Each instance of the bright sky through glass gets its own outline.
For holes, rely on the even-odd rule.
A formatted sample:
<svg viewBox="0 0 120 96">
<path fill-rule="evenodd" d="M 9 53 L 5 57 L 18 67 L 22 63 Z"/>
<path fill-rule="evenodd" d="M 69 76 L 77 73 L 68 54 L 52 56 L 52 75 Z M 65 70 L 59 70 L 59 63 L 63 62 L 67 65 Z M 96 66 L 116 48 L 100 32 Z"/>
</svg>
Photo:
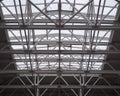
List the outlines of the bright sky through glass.
<svg viewBox="0 0 120 96">
<path fill-rule="evenodd" d="M 59 50 L 59 31 L 57 30 L 6 30 L 8 31 L 9 39 L 11 43 L 12 50 Z M 68 30 L 61 30 L 61 50 L 80 50 L 84 51 L 87 50 L 91 50 L 91 37 L 93 38 L 94 37 L 92 46 L 92 50 L 108 50 L 108 42 L 110 41 L 111 37 L 111 30 L 105 30 L 107 31 L 99 30 Z M 55 70 L 57 69 L 59 64 L 58 63 L 59 56 L 56 54 L 57 55 L 39 54 L 14 54 L 13 56 L 16 61 L 17 69 L 20 70 L 29 70 L 33 69 L 34 70 L 40 69 L 41 70 Z M 106 55 L 104 54 L 89 54 L 69 55 L 65 55 L 61 54 L 61 68 L 64 70 L 80 70 L 78 69 L 85 70 L 100 70 L 103 68 L 103 64 L 101 61 L 105 59 Z M 15 20 L 17 21 L 16 25 L 21 25 L 21 21 L 20 20 L 22 19 L 21 14 L 20 8 L 18 0 L 4 0 L 1 4 L 4 17 L 5 20 Z M 46 23 L 38 23 L 40 22 L 34 23 L 34 20 L 40 20 L 47 19 L 41 12 L 32 5 L 31 5 L 26 1 L 28 0 L 21 0 L 23 18 L 25 22 L 26 26 L 27 24 L 40 25 L 46 25 Z M 89 0 L 62 0 L 61 18 L 66 20 L 67 19 L 68 19 L 75 13 L 82 8 L 85 4 L 89 2 Z M 101 4 L 98 19 L 99 20 L 103 21 L 104 20 L 108 20 L 108 22 L 115 20 L 115 16 L 117 11 L 117 2 L 114 1 L 116 0 L 101 0 Z M 82 24 L 76 23 L 79 25 L 84 25 L 91 24 L 91 19 L 94 23 L 95 22 L 97 15 L 98 10 L 99 0 L 93 0 L 94 2 L 90 5 L 92 6 L 86 7 L 72 19 L 78 20 L 82 20 L 90 23 L 80 23 Z M 59 0 L 47 0 L 44 2 L 45 0 L 31 0 L 35 5 L 48 15 L 51 19 L 55 19 L 56 21 L 59 17 L 58 12 L 58 4 Z M 51 3 L 46 9 L 45 7 L 50 3 Z M 53 25 L 52 23 L 48 23 L 48 25 Z M 69 21 L 66 25 L 70 25 Z M 12 23 L 5 23 L 9 25 Z M 89 12 L 89 11 L 91 7 L 91 12 Z M 28 11 L 28 7 L 29 5 L 29 9 Z M 98 23 L 101 24 L 101 22 Z M 75 25 L 75 23 L 72 24 Z M 103 45 L 101 44 L 104 43 Z"/>
</svg>

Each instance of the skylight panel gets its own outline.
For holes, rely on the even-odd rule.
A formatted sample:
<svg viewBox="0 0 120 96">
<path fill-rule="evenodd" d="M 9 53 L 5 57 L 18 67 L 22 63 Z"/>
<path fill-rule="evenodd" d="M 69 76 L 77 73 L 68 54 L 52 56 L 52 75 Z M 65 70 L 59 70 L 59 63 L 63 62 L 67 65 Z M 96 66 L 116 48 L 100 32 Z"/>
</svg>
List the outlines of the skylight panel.
<svg viewBox="0 0 120 96">
<path fill-rule="evenodd" d="M 106 20 L 114 22 L 116 13 L 117 11 L 117 2 L 114 1 L 116 0 L 101 0 L 101 2 L 100 7 L 98 0 L 93 0 L 93 2 L 88 5 L 85 5 L 91 0 L 61 0 L 61 8 L 60 10 L 59 0 L 54 0 L 52 3 L 52 0 L 31 0 L 32 4 L 26 0 L 21 1 L 21 7 L 18 1 L 18 0 L 13 1 L 15 0 L 4 0 L 3 0 L 1 4 L 4 17 L 4 20 L 8 20 L 15 19 L 12 21 L 17 23 L 6 23 L 6 25 L 13 25 L 11 24 L 17 25 L 22 28 L 23 24 L 27 27 L 28 26 L 37 26 L 35 25 L 42 26 L 53 26 L 57 28 L 55 30 L 47 29 L 25 29 L 7 30 L 12 50 L 27 51 L 29 52 L 25 54 L 13 54 L 13 56 L 16 61 L 16 65 L 18 70 L 38 70 L 36 69 L 45 70 L 56 70 L 59 66 L 59 60 L 61 60 L 60 65 L 61 63 L 61 69 L 66 70 L 102 70 L 103 63 L 102 61 L 105 60 L 105 54 L 98 54 L 88 53 L 86 52 L 99 51 L 107 51 L 108 49 L 108 43 L 110 42 L 111 36 L 111 30 L 64 30 L 64 25 L 60 30 L 58 26 L 53 23 L 59 24 L 59 14 L 61 14 L 61 26 L 66 22 L 65 27 L 69 25 L 74 26 L 88 26 L 94 25 L 98 20 L 97 25 L 99 26 L 107 24 L 102 22 Z M 76 51 L 85 52 L 87 53 L 75 54 L 63 54 L 62 51 L 71 51 L 69 52 Z M 39 50 L 43 51 L 47 51 L 46 54 L 36 53 L 38 54 L 34 54 L 31 52 L 35 51 L 39 51 Z M 47 52 L 53 52 L 52 51 L 59 52 L 57 53 L 62 52 L 60 53 L 60 57 L 59 59 L 59 54 L 47 54 Z M 112 25 L 111 22 L 109 25 L 113 26 Z M 100 8 L 99 10 L 98 12 L 98 8 Z M 82 7 L 87 6 L 84 8 Z M 61 10 L 61 12 L 58 11 Z M 101 62 L 97 62 L 100 61 L 101 60 Z"/>
<path fill-rule="evenodd" d="M 52 45 L 55 46 L 51 49 L 50 46 L 46 45 L 36 45 L 36 49 L 35 50 L 58 50 L 58 46 L 57 48 L 58 45 Z M 71 46 L 73 47 L 69 48 L 70 46 L 65 47 L 65 49 L 61 46 L 61 50 L 79 50 L 83 50 L 83 46 L 82 44 L 80 45 L 73 45 Z M 91 62 L 91 66 L 93 66 L 89 68 L 90 71 L 90 69 L 93 70 L 101 70 L 102 62 L 100 63 L 95 62 Z M 19 57 L 17 56 L 15 56 L 15 59 L 21 58 L 22 59 L 31 59 L 31 62 L 32 60 L 34 61 L 35 57 L 31 56 L 30 58 L 29 55 L 19 55 Z M 86 70 L 87 69 L 87 65 L 89 61 L 87 60 L 90 58 L 89 55 L 83 55 L 83 60 L 84 58 L 86 62 L 84 62 L 83 69 L 84 70 Z M 97 50 L 106 50 L 107 48 L 107 46 L 98 46 L 96 42 L 96 46 L 95 44 L 93 47 L 94 48 Z M 23 45 L 17 45 L 19 46 L 13 45 L 12 46 L 13 50 L 19 50 L 17 49 L 21 50 L 25 50 L 23 48 Z M 98 56 L 96 55 L 91 56 L 91 59 L 96 59 L 97 62 L 97 59 L 102 59 L 100 60 L 104 59 L 104 53 L 103 56 L 99 55 Z M 76 64 L 75 65 L 73 61 L 73 65 L 71 62 L 71 67 L 73 68 L 72 70 L 76 68 L 76 69 L 80 67 L 79 66 L 81 62 L 77 62 L 77 60 L 75 61 L 78 63 Z M 40 66 L 40 70 L 42 68 L 44 70 L 47 68 L 45 67 L 49 65 L 48 64 L 44 62 L 45 63 L 40 64 L 41 68 Z M 16 34 L 15 32 L 14 36 L 11 34 L 9 34 L 10 39 L 12 37 L 10 36 L 15 37 L 20 37 L 19 31 L 17 32 L 16 30 Z M 23 63 L 15 63 L 20 67 L 20 66 L 22 66 L 23 64 Z M 35 64 L 34 63 L 38 63 L 37 62 L 31 63 L 34 65 L 33 69 L 37 69 L 35 67 Z M 36 35 L 35 33 L 35 37 L 38 35 L 40 35 L 39 30 Z M 84 45 L 89 49 L 90 49 L 90 45 Z M 26 68 L 26 66 L 25 66 L 21 67 L 21 69 L 27 69 Z M 84 35 L 82 32 L 82 34 L 77 33 L 78 34 L 82 36 L 82 39 Z M 58 64 L 56 61 L 57 65 L 56 63 L 54 67 L 56 67 L 57 69 Z M 100 34 L 100 37 L 103 37 L 104 35 L 105 34 Z M 34 47 L 31 45 L 28 46 L 32 49 Z M 74 59 L 77 59 L 74 57 L 76 56 L 72 56 L 72 58 Z M 109 36 L 111 35 L 106 35 L 107 37 L 108 38 L 109 38 Z M 27 50 L 27 46 L 25 45 L 24 46 Z M 53 34 L 54 36 L 55 30 L 51 35 Z M 30 62 L 28 62 L 28 66 L 30 66 L 30 64 L 29 64 Z M 63 64 L 64 64 L 67 66 L 69 65 L 66 65 L 64 61 Z M 68 57 L 67 58 L 69 57 L 70 59 L 71 56 L 66 56 Z M 69 36 L 72 36 L 70 34 L 69 32 Z M 63 38 L 68 38 L 68 36 L 66 37 Z M 107 42 L 110 40 L 108 39 L 107 40 Z M 100 43 L 98 40 L 98 44 Z M 46 34 L 46 33 L 47 32 L 43 33 Z M 24 36 L 22 33 L 23 37 L 24 37 Z M 79 40 L 81 38 L 80 36 Z M 44 56 L 43 60 L 45 58 Z M 55 58 L 58 59 L 58 57 Z M 24 64 L 26 63 L 24 61 L 24 63 Z M 65 69 L 64 66 L 63 69 Z M 19 69 L 20 71 L 20 68 L 17 68 Z M 34 41 L 29 41 L 32 42 Z M 21 44 L 23 43 L 22 41 Z M 63 32 L 65 32 L 64 30 Z M 95 38 L 97 38 L 96 36 Z M 77 40 L 76 42 L 78 42 Z M 77 55 L 76 57 L 78 57 Z M 39 63 L 40 63 L 39 61 L 38 64 Z M 52 64 L 51 66 L 53 66 Z M 103 39 L 104 41 L 104 38 Z M 64 42 L 64 39 L 63 40 Z"/>
</svg>

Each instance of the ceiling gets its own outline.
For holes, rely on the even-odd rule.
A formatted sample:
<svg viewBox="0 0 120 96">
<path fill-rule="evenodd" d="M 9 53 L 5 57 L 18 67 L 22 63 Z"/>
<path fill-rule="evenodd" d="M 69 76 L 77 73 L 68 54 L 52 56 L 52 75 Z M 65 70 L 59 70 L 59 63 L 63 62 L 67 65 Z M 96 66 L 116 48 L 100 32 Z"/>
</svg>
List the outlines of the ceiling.
<svg viewBox="0 0 120 96">
<path fill-rule="evenodd" d="M 115 0 L 80 0 L 39 0 L 10 0 L 2 0 L 0 3 L 0 42 L 0 96 L 120 96 L 120 57 L 120 31 L 120 18 L 119 1 Z"/>
</svg>

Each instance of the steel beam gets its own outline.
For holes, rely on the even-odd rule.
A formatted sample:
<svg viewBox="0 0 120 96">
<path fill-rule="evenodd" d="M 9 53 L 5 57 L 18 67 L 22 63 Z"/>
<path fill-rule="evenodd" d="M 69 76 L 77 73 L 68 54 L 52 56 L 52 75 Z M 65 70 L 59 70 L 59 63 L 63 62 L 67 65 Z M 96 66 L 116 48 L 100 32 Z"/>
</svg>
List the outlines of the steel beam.
<svg viewBox="0 0 120 96">
<path fill-rule="evenodd" d="M 43 29 L 48 30 L 59 30 L 57 29 L 66 30 L 120 30 L 120 25 L 119 24 L 117 25 L 118 24 L 114 25 L 100 25 L 96 26 L 92 25 L 67 25 L 61 26 L 63 25 L 56 25 L 58 26 L 54 25 L 11 25 L 13 24 L 9 25 L 4 25 L 0 24 L 0 29 L 34 29 L 39 30 L 37 29 L 41 29 L 45 30 Z"/>
<path fill-rule="evenodd" d="M 89 60 L 88 59 L 84 59 L 72 58 L 62 58 L 62 56 L 60 60 L 62 61 L 60 62 L 88 62 Z M 45 62 L 58 62 L 58 60 L 59 58 L 39 58 L 37 59 L 32 59 L 32 62 L 42 62 L 40 61 Z M 14 59 L 16 60 L 12 60 L 9 62 L 30 62 L 30 59 Z M 95 59 L 91 59 L 90 62 L 108 62 L 105 60 Z M 120 60 L 109 60 L 112 62 L 117 62 L 118 61 L 119 63 Z M 9 61 L 4 60 L 0 60 L 1 63 L 7 62 Z"/>
<path fill-rule="evenodd" d="M 54 77 L 58 76 L 58 74 L 39 74 L 39 76 L 52 77 L 50 76 Z M 97 77 L 98 78 L 100 74 L 86 74 L 88 75 L 84 74 L 81 74 L 81 76 L 85 76 L 89 77 L 93 76 L 91 77 Z M 62 74 L 63 77 L 69 77 L 74 76 L 79 77 L 80 74 Z M 24 77 L 27 76 L 32 77 L 30 76 L 35 76 L 37 74 L 20 74 L 20 77 Z M 10 75 L 10 74 L 9 73 L 9 75 Z"/>
<path fill-rule="evenodd" d="M 62 58 L 61 56 L 61 62 L 88 62 L 89 60 L 90 59 L 85 59 L 71 58 Z M 37 59 L 32 59 L 32 62 L 58 62 L 58 58 L 39 58 Z M 106 63 L 111 62 L 120 62 L 120 60 L 118 59 L 117 59 L 113 60 L 115 59 L 111 60 L 113 59 L 109 60 L 95 59 L 91 59 L 90 62 L 102 62 Z M 16 59 L 14 60 L 10 60 L 10 62 L 30 62 L 30 59 Z M 1 60 L 0 61 L 2 63 L 9 62 L 3 59 Z"/>
<path fill-rule="evenodd" d="M 60 54 L 58 53 L 63 54 L 120 54 L 120 51 L 116 50 L 117 51 L 112 51 L 100 50 L 94 51 L 86 50 L 82 51 L 84 50 L 59 50 L 61 51 L 57 50 L 0 50 L 0 54 L 30 54 L 28 53 L 33 54 Z"/>
<path fill-rule="evenodd" d="M 69 41 L 61 41 L 61 44 L 66 45 L 82 45 L 81 42 L 77 41 L 71 41 L 73 40 Z M 41 42 L 37 42 L 37 45 L 46 45 L 50 44 L 51 45 L 58 44 L 58 42 L 56 41 L 39 41 Z M 113 43 L 109 42 L 99 42 L 97 45 L 102 45 L 100 46 L 104 45 L 102 46 L 106 45 L 104 46 L 108 45 L 109 46 L 110 45 L 111 46 L 115 44 L 120 44 L 120 42 L 111 42 Z M 21 45 L 21 43 L 19 42 L 11 42 L 5 43 L 7 42 L 2 42 L 0 43 L 2 46 L 2 44 L 6 45 L 4 44 L 9 45 Z M 83 44 L 88 45 L 89 45 L 89 42 L 83 42 Z M 34 45 L 35 43 L 34 42 L 30 42 L 29 41 L 30 45 Z M 23 46 L 24 45 L 28 44 L 26 42 L 22 42 Z M 96 45 L 96 43 L 97 42 L 93 42 L 93 45 Z M 79 35 L 78 34 L 78 36 L 79 36 Z M 12 37 L 11 36 L 11 38 L 12 38 Z M 102 38 L 102 37 L 101 36 L 101 38 Z M 107 38 L 106 37 L 106 39 L 107 39 Z"/>
<path fill-rule="evenodd" d="M 38 24 L 43 23 L 50 23 L 52 22 L 48 19 L 36 19 L 31 22 L 33 23 L 40 23 Z M 97 21 L 102 23 L 100 24 L 117 24 L 120 23 L 113 20 L 102 20 L 104 21 L 99 20 Z M 89 22 L 83 19 L 72 19 L 72 21 L 71 19 L 69 23 L 81 23 L 81 24 L 85 23 L 85 24 Z M 18 23 L 18 21 L 11 19 L 7 19 L 9 20 L 1 20 L 0 23 L 14 23 L 12 24 L 16 23 L 14 24 Z M 58 22 L 60 20 L 58 19 L 52 19 L 54 22 Z M 22 21 L 20 18 L 19 20 L 19 24 L 21 22 L 22 25 Z M 68 20 L 66 19 L 62 19 L 61 22 L 64 21 Z M 94 20 L 90 20 L 91 23 L 94 23 Z M 26 22 L 30 22 L 28 21 L 26 20 Z"/>
<path fill-rule="evenodd" d="M 26 70 L 2 70 L 4 71 L 0 71 L 0 74 L 56 74 L 59 72 L 56 70 L 32 70 L 34 71 Z M 61 70 L 61 74 L 120 74 L 120 73 L 119 69 L 118 71 L 108 70 L 92 70 L 86 71 L 80 70 L 82 71 L 76 70 L 68 70 L 64 71 L 66 70 Z"/>
<path fill-rule="evenodd" d="M 46 88 L 50 89 L 53 88 L 51 89 L 56 88 L 71 89 L 69 88 L 78 89 L 82 89 L 80 88 L 89 89 L 120 89 L 120 86 L 114 86 L 116 85 L 111 86 L 105 85 L 93 85 L 95 86 L 91 85 L 82 86 L 78 85 L 50 85 L 52 86 L 48 85 L 38 85 L 37 87 L 40 89 L 45 89 Z M 17 88 L 18 89 L 22 89 L 31 88 L 29 89 L 36 87 L 33 85 L 24 85 L 26 86 L 22 85 L 0 85 L 0 89 L 13 89 Z"/>
<path fill-rule="evenodd" d="M 61 41 L 61 45 L 83 45 L 78 41 Z M 37 43 L 37 45 L 55 45 L 59 43 L 56 41 L 41 41 Z M 19 42 L 12 42 L 6 43 L 2 42 L 4 43 L 1 42 L 1 44 L 2 44 L 6 45 L 4 44 L 9 45 L 21 45 L 21 43 Z M 108 42 L 100 42 L 96 45 L 106 46 L 107 45 L 113 45 L 114 43 L 113 44 Z M 83 42 L 83 44 L 88 45 L 89 45 L 89 42 Z M 33 42 L 28 43 L 31 45 L 34 45 L 36 43 Z M 26 42 L 22 42 L 23 45 L 27 45 L 27 43 Z M 97 44 L 95 43 L 97 42 L 93 42 L 93 45 Z M 119 42 L 116 44 L 120 44 Z"/>
</svg>

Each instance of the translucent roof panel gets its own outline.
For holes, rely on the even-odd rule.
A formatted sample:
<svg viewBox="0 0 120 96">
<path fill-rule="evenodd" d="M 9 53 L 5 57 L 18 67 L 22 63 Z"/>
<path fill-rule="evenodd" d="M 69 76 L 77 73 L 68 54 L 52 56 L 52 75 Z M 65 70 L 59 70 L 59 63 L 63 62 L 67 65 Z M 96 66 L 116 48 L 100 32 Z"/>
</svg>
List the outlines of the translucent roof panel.
<svg viewBox="0 0 120 96">
<path fill-rule="evenodd" d="M 104 66 L 103 61 L 105 60 L 106 54 L 103 52 L 109 50 L 109 43 L 112 37 L 111 34 L 112 30 L 83 30 L 74 29 L 72 30 L 64 30 L 64 26 L 69 26 L 67 25 L 74 26 L 76 29 L 76 26 L 88 26 L 99 25 L 97 26 L 106 25 L 111 25 L 112 27 L 114 20 L 115 22 L 115 17 L 117 10 L 118 4 L 119 3 L 114 0 L 100 0 L 86 0 L 61 0 L 61 2 L 58 1 L 60 0 L 22 0 L 4 0 L 0 3 L 3 12 L 3 16 L 5 21 L 5 25 L 16 25 L 20 28 L 16 29 L 11 29 L 7 30 L 9 38 L 10 46 L 12 50 L 18 50 L 24 53 L 18 54 L 17 53 L 13 54 L 13 56 L 16 62 L 17 69 L 20 70 L 55 70 L 59 67 L 63 70 L 102 70 L 103 66 Z M 46 29 L 39 29 L 35 28 L 31 29 L 19 29 L 23 26 L 50 26 Z M 97 54 L 89 53 L 93 51 L 97 52 L 102 51 L 103 53 L 101 54 Z M 51 26 L 53 26 L 57 29 L 52 30 L 48 28 Z M 63 29 L 61 28 L 60 30 L 56 27 L 59 26 L 59 23 L 61 27 L 63 24 Z M 70 54 L 63 54 L 62 51 L 67 52 L 71 52 Z M 53 54 L 47 54 L 47 51 L 48 53 L 53 52 L 57 52 L 59 53 Z M 80 53 L 78 54 L 72 54 L 72 52 L 78 52 Z M 28 53 L 23 52 L 27 51 Z M 46 54 L 44 54 L 45 50 Z M 43 52 L 43 54 L 39 53 Z"/>
<path fill-rule="evenodd" d="M 74 16 L 74 18 L 80 19 L 84 19 L 87 20 L 91 18 L 91 19 L 95 19 L 97 16 L 98 8 L 99 6 L 100 7 L 99 11 L 99 18 L 97 19 L 104 20 L 111 20 L 115 19 L 115 15 L 117 10 L 118 3 L 114 0 L 101 0 L 101 2 L 100 6 L 99 5 L 99 0 L 92 0 L 94 1 L 90 3 L 89 4 L 90 0 L 61 0 L 61 15 L 63 19 L 67 18 L 67 19 L 72 16 L 72 15 L 80 10 L 82 10 L 79 13 Z M 27 16 L 28 11 L 32 12 L 31 16 L 35 19 L 42 18 L 46 18 L 43 13 L 40 12 L 40 10 L 44 12 L 48 12 L 46 14 L 51 18 L 58 18 L 58 14 L 59 10 L 58 8 L 59 4 L 59 0 L 31 0 L 31 1 L 32 3 L 32 4 L 29 2 L 30 0 L 24 0 L 21 2 L 18 1 L 20 0 L 15 0 L 15 3 L 14 0 L 4 0 L 1 2 L 2 10 L 3 8 L 4 17 L 7 19 L 20 19 L 21 17 L 21 9 L 22 8 L 23 15 L 24 19 L 28 17 Z M 88 4 L 88 6 L 85 5 Z M 21 7 L 20 7 L 19 5 L 21 5 Z M 29 11 L 28 9 L 29 6 Z M 87 7 L 84 7 L 85 6 Z"/>
<path fill-rule="evenodd" d="M 48 31 L 43 30 L 43 32 L 38 32 L 42 30 L 34 30 L 34 34 L 29 31 L 29 36 L 28 35 L 28 31 L 25 37 L 25 35 L 22 29 L 21 31 L 18 30 L 8 30 L 8 34 L 10 39 L 12 49 L 15 50 L 45 50 L 59 50 L 59 34 L 57 30 L 53 30 L 46 32 Z M 56 55 L 42 54 L 37 53 L 39 54 L 16 54 L 15 53 L 14 58 L 18 67 L 18 70 L 24 70 L 28 69 L 30 70 L 31 68 L 35 70 L 38 68 L 42 70 L 54 70 L 58 68 L 59 64 L 58 60 L 60 56 Z M 61 63 L 60 63 L 63 70 L 76 70 L 80 69 L 85 70 L 101 70 L 102 66 L 102 62 L 104 60 L 105 55 L 103 54 L 92 55 L 86 54 L 72 55 L 74 54 L 69 55 L 65 55 L 61 54 Z M 91 46 L 90 39 L 91 34 L 83 30 L 79 31 L 75 30 L 74 29 L 72 33 L 69 31 L 61 30 L 61 50 L 77 50 L 84 51 L 91 50 Z M 107 45 L 109 41 L 110 37 L 110 31 L 96 31 L 96 34 L 93 41 L 92 50 L 107 50 Z M 28 42 L 27 40 L 30 35 L 30 38 Z M 87 34 L 86 40 L 85 38 L 85 34 Z M 102 61 L 101 62 L 97 62 L 100 61 Z M 39 64 L 39 68 L 38 66 Z"/>
</svg>

